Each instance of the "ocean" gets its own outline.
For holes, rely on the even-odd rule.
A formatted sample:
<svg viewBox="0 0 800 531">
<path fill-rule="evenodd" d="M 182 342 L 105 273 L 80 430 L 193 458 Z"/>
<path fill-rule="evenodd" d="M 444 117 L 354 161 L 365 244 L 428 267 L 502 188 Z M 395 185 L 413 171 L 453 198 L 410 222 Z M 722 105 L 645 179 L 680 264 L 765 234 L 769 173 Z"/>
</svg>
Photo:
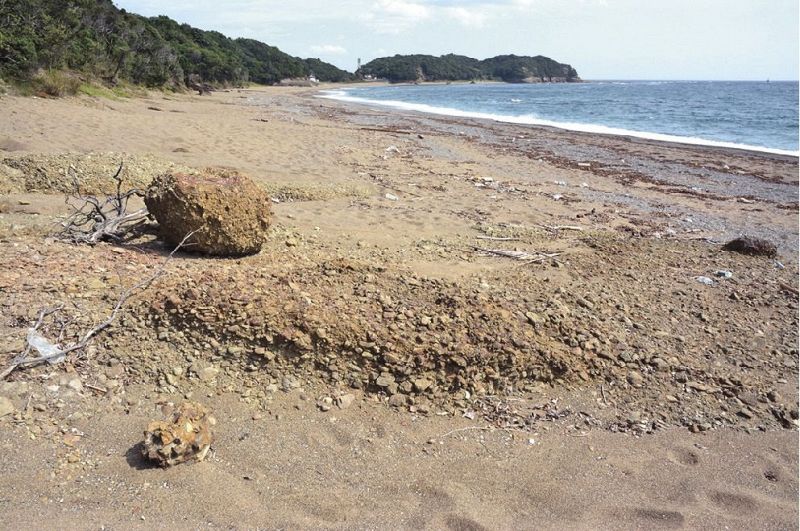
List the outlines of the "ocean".
<svg viewBox="0 0 800 531">
<path fill-rule="evenodd" d="M 574 131 L 622 135 L 682 143 L 747 149 L 781 154 L 800 155 L 798 128 L 798 82 L 656 81 L 596 81 L 570 84 L 443 84 L 366 86 L 323 91 L 322 97 L 357 103 L 452 116 L 490 119 L 509 123 L 551 126 Z"/>
</svg>

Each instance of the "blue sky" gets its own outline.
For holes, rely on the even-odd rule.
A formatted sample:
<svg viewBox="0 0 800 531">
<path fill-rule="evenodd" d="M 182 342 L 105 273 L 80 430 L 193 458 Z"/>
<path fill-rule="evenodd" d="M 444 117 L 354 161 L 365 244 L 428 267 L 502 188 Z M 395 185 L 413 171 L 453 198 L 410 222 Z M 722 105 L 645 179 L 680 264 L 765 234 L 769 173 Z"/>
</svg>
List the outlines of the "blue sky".
<svg viewBox="0 0 800 531">
<path fill-rule="evenodd" d="M 462 54 L 480 59 L 506 53 L 545 55 L 573 65 L 584 79 L 798 79 L 799 48 L 797 0 L 301 0 L 114 0 L 119 7 L 148 16 L 162 14 L 204 29 L 214 29 L 232 37 L 250 37 L 266 42 L 296 56 L 318 57 L 353 72 L 359 57 L 365 62 L 373 58 L 397 53 Z"/>
</svg>

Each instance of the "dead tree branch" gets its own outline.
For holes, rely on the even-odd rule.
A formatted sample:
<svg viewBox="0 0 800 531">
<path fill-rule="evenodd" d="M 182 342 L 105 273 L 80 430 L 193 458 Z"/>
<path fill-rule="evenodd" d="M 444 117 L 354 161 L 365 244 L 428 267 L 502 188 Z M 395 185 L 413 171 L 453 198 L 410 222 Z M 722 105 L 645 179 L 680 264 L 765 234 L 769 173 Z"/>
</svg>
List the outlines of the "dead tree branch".
<svg viewBox="0 0 800 531">
<path fill-rule="evenodd" d="M 73 176 L 74 193 L 66 198 L 66 203 L 73 211 L 60 222 L 62 229 L 57 235 L 59 239 L 73 243 L 83 243 L 93 245 L 102 241 L 120 241 L 136 227 L 145 221 L 149 214 L 145 207 L 132 212 L 128 212 L 128 203 L 132 197 L 144 197 L 144 191 L 134 188 L 123 191 L 123 163 L 121 162 L 116 173 L 112 178 L 116 183 L 116 190 L 114 194 L 106 197 L 100 197 L 82 193 L 78 178 Z"/>
<path fill-rule="evenodd" d="M 20 367 L 28 367 L 47 362 L 55 364 L 64 360 L 68 354 L 81 350 L 87 347 L 91 340 L 113 323 L 127 301 L 138 292 L 144 291 L 163 275 L 167 266 L 177 251 L 181 249 L 196 231 L 191 231 L 183 239 L 170 253 L 154 273 L 128 288 L 121 293 L 115 305 L 107 318 L 84 333 L 79 335 L 77 341 L 63 348 L 58 345 L 54 345 L 41 336 L 39 332 L 43 327 L 47 318 L 57 314 L 64 308 L 63 304 L 50 308 L 40 310 L 36 322 L 28 331 L 25 349 L 13 359 L 10 365 L 0 373 L 0 380 L 4 379 L 15 370 Z M 32 350 L 38 350 L 39 356 L 30 355 Z"/>
</svg>

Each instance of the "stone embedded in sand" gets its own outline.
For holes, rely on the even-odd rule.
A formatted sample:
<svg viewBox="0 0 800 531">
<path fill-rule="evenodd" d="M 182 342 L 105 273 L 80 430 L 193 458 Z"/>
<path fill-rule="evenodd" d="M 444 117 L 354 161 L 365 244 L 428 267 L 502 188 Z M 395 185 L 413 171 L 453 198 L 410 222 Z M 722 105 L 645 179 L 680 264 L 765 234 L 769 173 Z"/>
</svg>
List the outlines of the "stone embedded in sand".
<svg viewBox="0 0 800 531">
<path fill-rule="evenodd" d="M 143 455 L 149 460 L 154 462 L 163 467 L 171 466 L 192 460 L 201 461 L 205 458 L 213 439 L 211 428 L 215 421 L 206 408 L 200 404 L 193 402 L 182 403 L 165 421 L 151 421 L 144 433 Z"/>
<path fill-rule="evenodd" d="M 766 240 L 750 236 L 744 236 L 735 239 L 727 243 L 723 248 L 724 250 L 736 252 L 749 255 L 773 257 L 777 256 L 777 246 Z"/>
<path fill-rule="evenodd" d="M 270 200 L 267 194 L 250 179 L 237 173 L 218 170 L 207 170 L 201 174 L 168 173 L 157 177 L 147 190 L 145 202 L 149 211 L 158 221 L 162 237 L 171 245 L 178 245 L 191 231 L 197 231 L 186 243 L 186 250 L 214 255 L 233 256 L 252 254 L 259 252 L 266 238 L 271 217 Z"/>
</svg>

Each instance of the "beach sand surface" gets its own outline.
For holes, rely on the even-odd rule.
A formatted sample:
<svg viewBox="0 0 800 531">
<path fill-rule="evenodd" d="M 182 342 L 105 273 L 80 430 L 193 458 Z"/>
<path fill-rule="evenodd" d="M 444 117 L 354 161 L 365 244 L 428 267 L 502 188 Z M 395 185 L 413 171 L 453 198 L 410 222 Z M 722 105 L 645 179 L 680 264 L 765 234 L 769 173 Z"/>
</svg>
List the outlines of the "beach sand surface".
<svg viewBox="0 0 800 531">
<path fill-rule="evenodd" d="M 798 529 L 797 340 L 798 158 L 371 109 L 317 98 L 308 89 L 252 88 L 199 96 L 155 94 L 137 100 L 0 98 L 0 360 L 4 364 L 22 348 L 27 327 L 41 307 L 65 301 L 87 323 L 105 316 L 120 287 L 151 273 L 169 251 L 151 237 L 125 245 L 74 246 L 48 240 L 74 173 L 93 191 L 111 190 L 109 177 L 121 161 L 130 182 L 142 186 L 162 171 L 221 166 L 250 176 L 273 197 L 274 223 L 262 254 L 235 260 L 178 255 L 156 287 L 139 295 L 116 327 L 67 364 L 18 370 L 0 384 L 0 455 L 0 527 L 10 529 L 266 528 L 365 529 Z M 530 345 L 554 355 L 561 373 L 514 382 L 511 388 L 461 387 L 424 392 L 410 386 L 394 394 L 340 377 L 381 371 L 343 339 L 349 334 L 368 346 L 416 344 L 449 351 L 460 341 L 520 356 Z M 145 425 L 170 404 L 197 399 L 214 411 L 216 440 L 207 461 L 161 470 L 144 463 L 139 446 Z M 248 356 L 257 346 L 243 335 L 255 315 L 274 330 L 304 330 L 330 348 L 284 364 L 279 357 L 261 365 Z M 780 249 L 775 259 L 724 252 L 721 244 L 743 233 L 769 239 Z M 530 264 L 485 251 L 525 251 L 543 258 Z M 507 408 L 540 412 L 522 427 Z M 186 305 L 171 313 L 162 302 L 176 296 Z M 482 409 L 471 400 L 483 396 L 502 411 Z M 213 315 L 198 336 L 194 315 Z M 339 408 L 336 399 L 347 394 L 354 400 Z M 713 287 L 697 282 L 699 275 L 714 279 Z M 204 293 L 192 303 L 187 288 Z M 411 347 L 397 356 L 413 359 Z"/>
</svg>

